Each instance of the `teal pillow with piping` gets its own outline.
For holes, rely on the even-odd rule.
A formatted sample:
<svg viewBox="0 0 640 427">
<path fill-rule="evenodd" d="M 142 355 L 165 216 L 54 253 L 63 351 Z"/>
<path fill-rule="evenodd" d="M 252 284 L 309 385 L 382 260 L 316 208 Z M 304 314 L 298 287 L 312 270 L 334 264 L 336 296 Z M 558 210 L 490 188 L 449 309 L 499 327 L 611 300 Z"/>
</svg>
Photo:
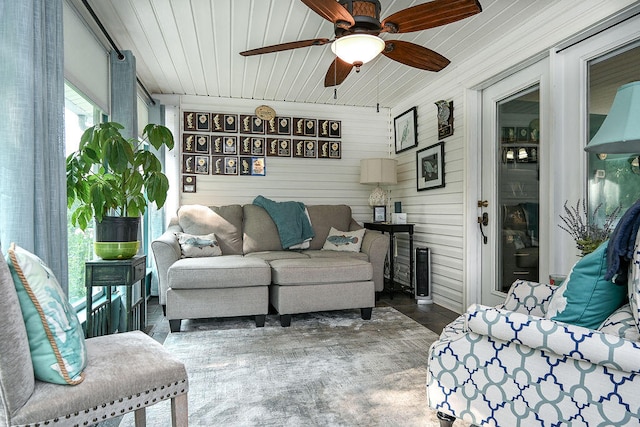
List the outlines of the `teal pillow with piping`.
<svg viewBox="0 0 640 427">
<path fill-rule="evenodd" d="M 592 329 L 597 329 L 607 317 L 623 305 L 626 301 L 627 288 L 613 283 L 604 279 L 607 269 L 607 252 L 608 242 L 604 242 L 593 252 L 586 255 L 574 264 L 568 276 L 560 287 L 555 291 L 546 314 L 546 318 Z"/>
<path fill-rule="evenodd" d="M 68 301 L 54 274 L 39 257 L 12 243 L 6 258 L 17 292 L 26 328 L 35 376 L 39 380 L 50 383 L 76 385 L 84 379 L 83 374 L 87 361 L 86 345 L 82 328 L 74 309 Z"/>
</svg>

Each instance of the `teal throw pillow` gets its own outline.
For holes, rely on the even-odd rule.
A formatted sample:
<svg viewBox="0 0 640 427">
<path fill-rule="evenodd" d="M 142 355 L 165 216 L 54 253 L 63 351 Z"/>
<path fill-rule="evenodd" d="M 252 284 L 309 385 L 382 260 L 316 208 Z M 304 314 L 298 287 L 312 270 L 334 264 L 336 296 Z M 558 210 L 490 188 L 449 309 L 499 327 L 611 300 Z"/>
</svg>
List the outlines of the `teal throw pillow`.
<svg viewBox="0 0 640 427">
<path fill-rule="evenodd" d="M 607 269 L 607 253 L 608 241 L 599 246 L 596 250 L 580 259 L 572 268 L 568 276 L 561 286 L 555 291 L 546 314 L 546 318 L 592 329 L 597 329 L 605 319 L 625 303 L 627 288 L 613 283 L 604 279 Z"/>
<path fill-rule="evenodd" d="M 86 367 L 87 355 L 83 331 L 75 312 L 51 270 L 35 255 L 12 243 L 6 258 L 17 292 L 27 332 L 35 378 L 50 383 L 75 385 L 83 381 L 83 371 Z"/>
</svg>

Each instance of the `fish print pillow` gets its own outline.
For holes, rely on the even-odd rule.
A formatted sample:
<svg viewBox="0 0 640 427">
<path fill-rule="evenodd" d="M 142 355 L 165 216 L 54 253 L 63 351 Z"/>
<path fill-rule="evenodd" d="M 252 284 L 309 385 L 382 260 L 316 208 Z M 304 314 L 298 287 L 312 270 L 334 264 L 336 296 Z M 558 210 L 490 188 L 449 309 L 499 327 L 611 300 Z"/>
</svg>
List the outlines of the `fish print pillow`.
<svg viewBox="0 0 640 427">
<path fill-rule="evenodd" d="M 366 230 L 364 229 L 356 230 L 347 232 L 338 230 L 333 227 L 332 226 L 324 244 L 322 250 L 345 251 L 350 252 L 360 252 L 363 238 Z"/>
<path fill-rule="evenodd" d="M 211 257 L 223 255 L 214 233 L 206 235 L 193 235 L 181 232 L 177 232 L 175 233 L 181 248 L 181 258 Z"/>
</svg>

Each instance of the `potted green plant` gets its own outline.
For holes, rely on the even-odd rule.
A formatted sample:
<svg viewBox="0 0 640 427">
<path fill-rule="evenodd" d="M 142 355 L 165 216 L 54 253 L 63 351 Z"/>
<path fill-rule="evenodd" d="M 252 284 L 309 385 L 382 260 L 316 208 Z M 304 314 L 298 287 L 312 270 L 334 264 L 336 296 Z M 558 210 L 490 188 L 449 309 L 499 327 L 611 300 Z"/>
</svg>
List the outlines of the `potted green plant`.
<svg viewBox="0 0 640 427">
<path fill-rule="evenodd" d="M 159 208 L 164 205 L 169 187 L 168 178 L 162 172 L 162 164 L 153 152 L 145 149 L 144 142 L 146 141 L 157 150 L 163 147 L 172 149 L 174 145 L 173 134 L 165 126 L 150 124 L 145 127 L 143 133 L 143 141 L 133 138 L 125 138 L 120 131 L 125 127 L 117 122 L 107 122 L 90 127 L 83 133 L 78 150 L 66 158 L 67 194 L 68 206 L 71 210 L 71 223 L 84 231 L 94 217 L 96 224 L 96 255 L 106 259 L 121 259 L 130 258 L 136 254 L 139 246 L 137 239 L 140 216 L 144 214 L 149 202 L 154 202 Z M 104 242 L 119 242 L 111 244 L 100 244 Z"/>
<path fill-rule="evenodd" d="M 599 226 L 596 221 L 599 209 L 602 207 L 602 202 L 597 206 L 589 218 L 585 200 L 582 200 L 582 206 L 580 210 L 580 198 L 574 207 L 568 207 L 565 201 L 564 206 L 565 216 L 559 215 L 564 224 L 557 225 L 572 236 L 576 243 L 576 248 L 581 251 L 581 256 L 584 256 L 594 251 L 605 241 L 609 238 L 622 207 L 618 206 L 605 216 L 603 225 Z"/>
</svg>

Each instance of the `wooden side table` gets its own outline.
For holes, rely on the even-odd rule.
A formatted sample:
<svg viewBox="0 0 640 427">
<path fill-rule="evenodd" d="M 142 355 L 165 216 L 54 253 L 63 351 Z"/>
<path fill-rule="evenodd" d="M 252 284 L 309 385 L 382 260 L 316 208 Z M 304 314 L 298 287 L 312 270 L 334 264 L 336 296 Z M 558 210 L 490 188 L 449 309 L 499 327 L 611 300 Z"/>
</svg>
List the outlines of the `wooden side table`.
<svg viewBox="0 0 640 427">
<path fill-rule="evenodd" d="M 93 307 L 92 287 L 103 287 L 106 294 L 106 303 L 99 309 L 107 311 L 104 317 L 106 323 L 106 328 L 100 328 L 107 333 L 113 330 L 111 326 L 112 298 L 113 286 L 126 286 L 126 292 L 124 296 L 125 324 L 120 332 L 145 329 L 146 315 L 146 289 L 145 285 L 146 267 L 146 255 L 141 255 L 125 260 L 107 260 L 97 259 L 85 262 L 86 310 L 86 337 L 103 334 L 94 332 L 94 316 L 98 309 Z"/>
<path fill-rule="evenodd" d="M 389 266 L 389 287 L 390 298 L 393 299 L 393 293 L 395 289 L 394 270 L 394 263 L 395 233 L 409 233 L 409 287 L 411 292 L 413 292 L 414 286 L 414 255 L 413 242 L 414 224 L 402 224 L 380 223 L 372 223 L 364 223 L 364 227 L 367 229 L 374 230 L 389 234 L 390 243 Z"/>
</svg>

